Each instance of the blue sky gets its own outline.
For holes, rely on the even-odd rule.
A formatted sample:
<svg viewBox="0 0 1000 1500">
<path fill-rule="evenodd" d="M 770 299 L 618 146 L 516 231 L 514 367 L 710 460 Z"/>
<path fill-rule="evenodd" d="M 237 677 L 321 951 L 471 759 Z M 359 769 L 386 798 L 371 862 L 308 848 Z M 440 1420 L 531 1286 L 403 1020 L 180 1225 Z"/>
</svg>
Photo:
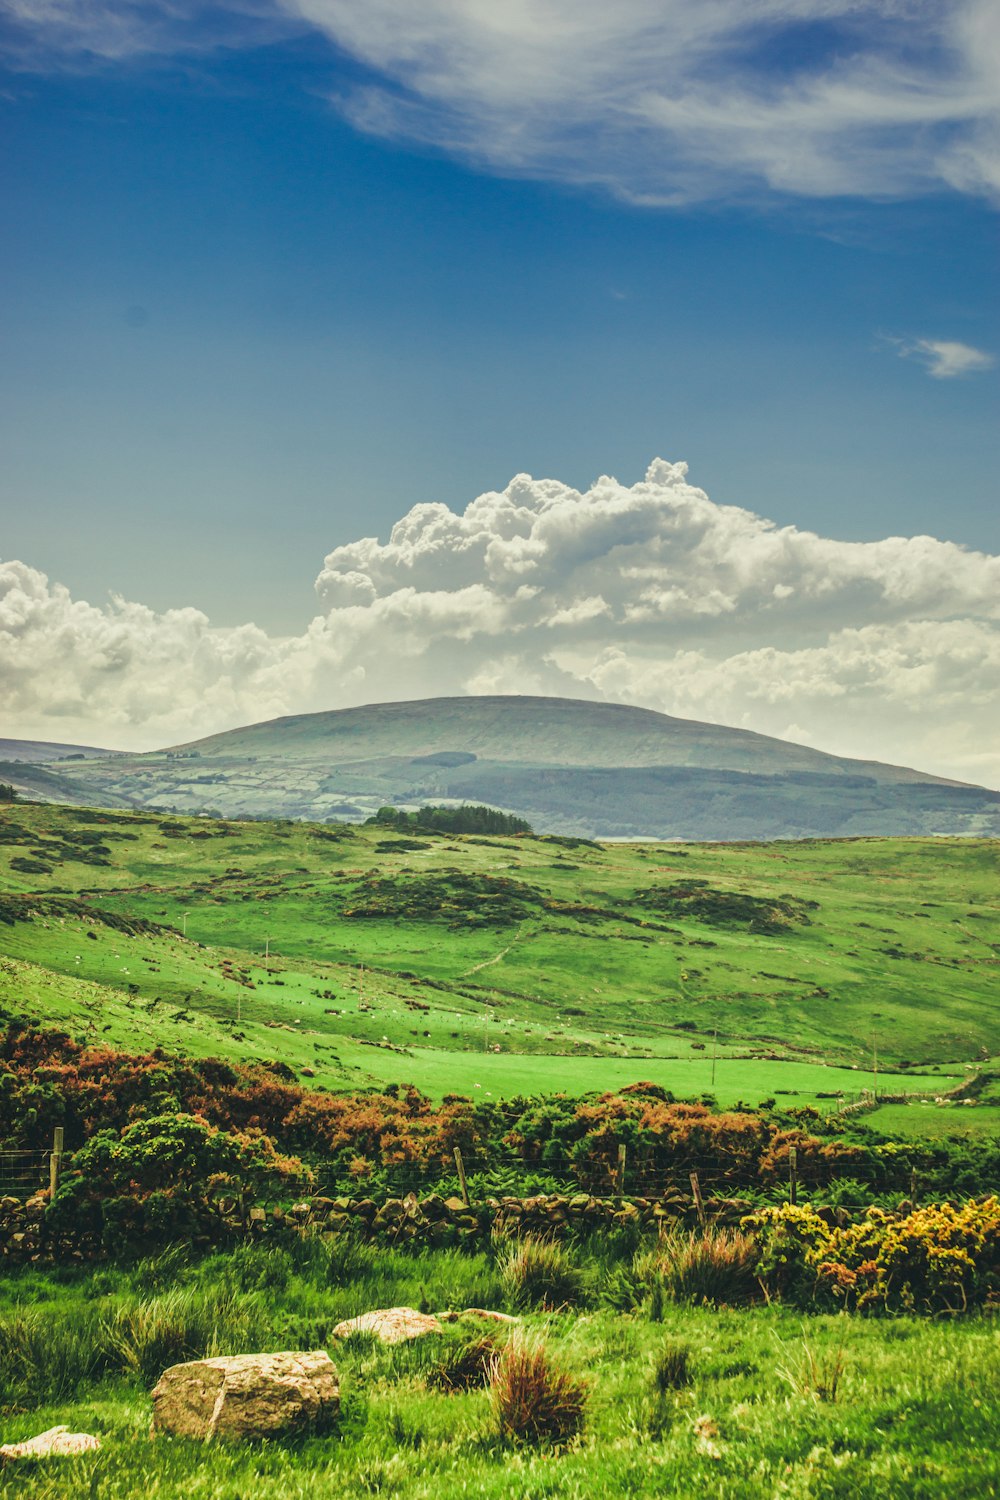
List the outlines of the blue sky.
<svg viewBox="0 0 1000 1500">
<path fill-rule="evenodd" d="M 454 512 L 523 471 L 585 491 L 603 473 L 633 486 L 655 456 L 690 463 L 689 479 L 713 500 L 831 540 L 862 543 L 924 533 L 988 553 L 999 551 L 997 475 L 996 130 L 998 29 L 978 0 L 937 7 L 766 0 L 763 26 L 748 29 L 735 2 L 624 0 L 616 21 L 592 0 L 485 6 L 481 1 L 350 0 L 117 6 L 2 0 L 7 63 L 0 91 L 5 156 L 1 243 L 4 559 L 18 559 L 100 611 L 116 593 L 158 614 L 194 605 L 220 630 L 251 621 L 271 638 L 303 631 L 318 608 L 311 584 L 326 553 L 389 530 L 415 504 L 441 501 Z"/>
</svg>

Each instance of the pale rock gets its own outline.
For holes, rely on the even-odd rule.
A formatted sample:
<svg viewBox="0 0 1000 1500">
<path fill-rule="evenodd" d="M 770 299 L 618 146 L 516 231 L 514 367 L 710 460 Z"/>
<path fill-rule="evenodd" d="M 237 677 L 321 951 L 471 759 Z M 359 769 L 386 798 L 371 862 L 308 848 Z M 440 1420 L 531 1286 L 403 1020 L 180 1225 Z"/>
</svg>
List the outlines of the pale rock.
<svg viewBox="0 0 1000 1500">
<path fill-rule="evenodd" d="M 341 1322 L 332 1330 L 335 1338 L 344 1338 L 356 1333 L 370 1333 L 382 1342 L 391 1344 L 443 1331 L 438 1318 L 407 1307 L 375 1310 Z"/>
<path fill-rule="evenodd" d="M 339 1408 L 339 1385 L 336 1370 L 325 1350 L 218 1357 L 174 1365 L 165 1371 L 152 1393 L 154 1408 L 153 1431 L 208 1441 L 215 1439 L 235 1441 L 286 1436 L 326 1428 Z"/>
<path fill-rule="evenodd" d="M 73 1433 L 64 1425 L 51 1428 L 29 1440 L 0 1446 L 0 1459 L 6 1462 L 19 1459 L 72 1456 L 100 1449 L 101 1443 L 98 1437 L 84 1433 Z"/>
</svg>

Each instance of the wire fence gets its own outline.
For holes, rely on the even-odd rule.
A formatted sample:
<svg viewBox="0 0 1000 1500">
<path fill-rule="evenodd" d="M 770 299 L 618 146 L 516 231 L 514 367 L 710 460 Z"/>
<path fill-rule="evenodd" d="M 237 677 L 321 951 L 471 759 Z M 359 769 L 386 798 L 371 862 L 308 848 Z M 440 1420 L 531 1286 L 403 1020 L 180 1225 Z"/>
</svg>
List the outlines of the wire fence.
<svg viewBox="0 0 1000 1500">
<path fill-rule="evenodd" d="M 752 1158 L 735 1155 L 728 1163 L 706 1162 L 696 1149 L 672 1152 L 611 1139 L 602 1142 L 602 1149 L 575 1153 L 570 1142 L 517 1149 L 500 1143 L 438 1152 L 385 1163 L 371 1162 L 359 1157 L 353 1170 L 344 1160 L 305 1153 L 310 1179 L 306 1192 L 315 1196 L 385 1199 L 470 1193 L 473 1199 L 585 1194 L 597 1198 L 637 1198 L 692 1203 L 702 1200 L 749 1198 L 773 1202 L 785 1197 L 851 1209 L 866 1209 L 875 1198 L 916 1199 L 927 1195 L 942 1196 L 938 1180 L 921 1181 L 920 1165 L 901 1156 L 887 1161 L 860 1152 L 857 1159 L 792 1150 L 763 1169 Z M 72 1155 L 63 1153 L 63 1131 L 55 1129 L 52 1150 L 0 1150 L 0 1195 L 24 1199 L 57 1181 L 72 1164 Z M 274 1182 L 250 1176 L 243 1187 L 259 1203 L 274 1195 Z M 949 1188 L 946 1196 L 961 1202 L 974 1194 Z M 863 1094 L 847 1108 L 863 1106 L 869 1096 Z"/>
<path fill-rule="evenodd" d="M 24 1198 L 49 1185 L 51 1152 L 45 1151 L 5 1151 L 0 1151 L 0 1197 L 5 1196 Z"/>
<path fill-rule="evenodd" d="M 894 1171 L 868 1160 L 855 1163 L 798 1160 L 794 1169 L 783 1163 L 770 1172 L 760 1173 L 750 1164 L 721 1168 L 704 1167 L 694 1156 L 665 1163 L 626 1152 L 623 1163 L 618 1157 L 565 1162 L 544 1155 L 494 1151 L 485 1154 L 461 1153 L 464 1173 L 472 1199 L 584 1193 L 597 1198 L 621 1197 L 694 1201 L 693 1173 L 704 1201 L 762 1194 L 774 1198 L 796 1194 L 801 1201 L 820 1202 L 829 1195 L 839 1208 L 865 1208 L 877 1196 L 915 1197 L 920 1189 L 919 1179 L 902 1164 Z M 337 1163 L 321 1160 L 310 1163 L 314 1194 L 379 1199 L 459 1193 L 462 1186 L 456 1163 L 447 1159 L 391 1163 L 352 1175 Z"/>
</svg>

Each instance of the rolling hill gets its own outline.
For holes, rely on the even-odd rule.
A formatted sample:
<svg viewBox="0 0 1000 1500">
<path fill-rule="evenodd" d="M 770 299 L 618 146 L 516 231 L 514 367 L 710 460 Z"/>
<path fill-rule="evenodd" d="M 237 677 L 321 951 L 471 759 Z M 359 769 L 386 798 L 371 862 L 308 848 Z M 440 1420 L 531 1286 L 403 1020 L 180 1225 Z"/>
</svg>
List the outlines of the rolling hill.
<svg viewBox="0 0 1000 1500">
<path fill-rule="evenodd" d="M 867 835 L 1000 834 L 1000 793 L 883 763 L 848 759 L 748 731 L 681 719 L 623 705 L 525 696 L 441 698 L 292 716 L 228 731 L 155 753 L 60 760 L 57 766 L 21 767 L 21 785 L 46 800 L 219 816 L 361 820 L 386 803 L 413 807 L 429 801 L 481 801 L 527 817 L 539 830 L 602 838 L 761 839 Z"/>
<path fill-rule="evenodd" d="M 995 990 L 1000 938 L 996 843 L 984 840 L 863 840 L 742 845 L 603 844 L 550 836 L 483 837 L 427 832 L 406 838 L 379 826 L 224 821 L 16 804 L 0 810 L 0 1018 L 32 1022 L 126 1049 L 162 1046 L 184 1054 L 278 1061 L 325 1087 L 414 1083 L 434 1094 L 584 1092 L 649 1079 L 688 1097 L 711 1091 L 725 1104 L 776 1095 L 830 1109 L 878 1076 L 883 1092 L 950 1091 L 996 1052 Z"/>
</svg>

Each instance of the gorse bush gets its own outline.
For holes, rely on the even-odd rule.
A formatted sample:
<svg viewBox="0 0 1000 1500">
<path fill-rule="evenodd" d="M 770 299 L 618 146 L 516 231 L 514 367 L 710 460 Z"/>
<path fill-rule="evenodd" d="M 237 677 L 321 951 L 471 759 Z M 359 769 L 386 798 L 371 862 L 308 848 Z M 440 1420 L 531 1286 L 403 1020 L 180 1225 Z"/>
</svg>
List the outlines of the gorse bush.
<svg viewBox="0 0 1000 1500">
<path fill-rule="evenodd" d="M 868 1312 L 956 1313 L 1000 1302 L 1000 1199 L 995 1196 L 957 1206 L 947 1203 L 924 1206 L 903 1217 L 872 1207 L 859 1222 L 832 1227 L 807 1205 L 762 1209 L 743 1222 L 759 1239 L 758 1274 L 768 1289 L 804 1306 L 839 1307 Z"/>
<path fill-rule="evenodd" d="M 109 1130 L 99 1131 L 76 1153 L 49 1211 L 52 1228 L 84 1227 L 100 1232 L 105 1243 L 119 1252 L 125 1246 L 151 1240 L 175 1239 L 195 1231 L 206 1218 L 214 1216 L 216 1199 L 227 1191 L 252 1192 L 254 1186 L 277 1194 L 292 1192 L 312 1179 L 298 1158 L 280 1156 L 272 1140 L 257 1128 L 228 1132 L 198 1116 L 180 1113 L 157 1115 L 137 1121 L 119 1133 Z"/>
<path fill-rule="evenodd" d="M 632 1264 L 638 1282 L 653 1291 L 659 1286 L 665 1296 L 674 1301 L 717 1304 L 740 1305 L 756 1300 L 761 1294 L 756 1275 L 758 1252 L 755 1240 L 750 1234 L 724 1227 L 709 1226 L 687 1233 L 675 1231 L 663 1238 L 654 1249 L 639 1253 Z"/>
<path fill-rule="evenodd" d="M 552 1364 L 543 1344 L 530 1344 L 514 1339 L 493 1362 L 490 1372 L 490 1399 L 501 1436 L 511 1441 L 534 1444 L 567 1442 L 581 1431 L 584 1423 L 587 1395 L 587 1385 Z"/>
<path fill-rule="evenodd" d="M 576 1305 L 587 1299 L 589 1284 L 587 1274 L 575 1261 L 566 1246 L 552 1240 L 527 1236 L 522 1239 L 499 1242 L 496 1260 L 501 1287 L 510 1306 L 515 1309 L 537 1308 L 550 1310 Z"/>
<path fill-rule="evenodd" d="M 789 1149 L 796 1147 L 800 1187 L 826 1193 L 830 1179 L 851 1177 L 860 1185 L 877 1181 L 882 1191 L 906 1192 L 915 1170 L 924 1193 L 982 1193 L 1000 1186 L 1000 1143 L 994 1140 L 913 1144 L 903 1152 L 868 1135 L 864 1143 L 825 1136 L 819 1119 L 776 1119 L 770 1110 L 719 1110 L 708 1102 L 680 1102 L 654 1083 L 640 1083 L 616 1093 L 522 1101 L 513 1113 L 508 1103 L 449 1096 L 438 1104 L 411 1086 L 330 1094 L 305 1088 L 284 1065 L 168 1057 L 159 1051 L 133 1054 L 76 1042 L 64 1033 L 12 1024 L 0 1030 L 0 1141 L 20 1149 L 48 1149 L 53 1123 L 65 1126 L 67 1150 L 75 1151 L 107 1130 L 118 1143 L 129 1128 L 193 1117 L 235 1141 L 204 1140 L 166 1122 L 156 1129 L 161 1148 L 150 1158 L 145 1140 L 129 1137 L 138 1171 L 133 1174 L 145 1194 L 166 1194 L 145 1214 L 163 1213 L 165 1238 L 170 1238 L 170 1213 L 177 1210 L 178 1162 L 182 1179 L 189 1146 L 197 1157 L 255 1146 L 259 1162 L 229 1159 L 204 1170 L 198 1165 L 199 1181 L 216 1172 L 267 1188 L 279 1163 L 307 1153 L 322 1159 L 325 1190 L 356 1191 L 359 1184 L 388 1187 L 402 1164 L 412 1187 L 449 1178 L 455 1145 L 477 1164 L 483 1193 L 526 1192 L 558 1184 L 603 1194 L 614 1188 L 618 1145 L 627 1140 L 630 1180 L 668 1184 L 694 1169 L 725 1183 L 727 1192 L 761 1191 L 787 1184 Z M 127 1165 L 120 1150 L 96 1153 L 88 1171 L 96 1197 L 116 1196 L 117 1168 Z M 475 899 L 495 914 L 498 896 L 512 900 L 510 888 L 488 883 Z M 120 1243 L 121 1222 L 108 1230 Z M 172 1237 L 188 1230 L 175 1222 Z"/>
</svg>

